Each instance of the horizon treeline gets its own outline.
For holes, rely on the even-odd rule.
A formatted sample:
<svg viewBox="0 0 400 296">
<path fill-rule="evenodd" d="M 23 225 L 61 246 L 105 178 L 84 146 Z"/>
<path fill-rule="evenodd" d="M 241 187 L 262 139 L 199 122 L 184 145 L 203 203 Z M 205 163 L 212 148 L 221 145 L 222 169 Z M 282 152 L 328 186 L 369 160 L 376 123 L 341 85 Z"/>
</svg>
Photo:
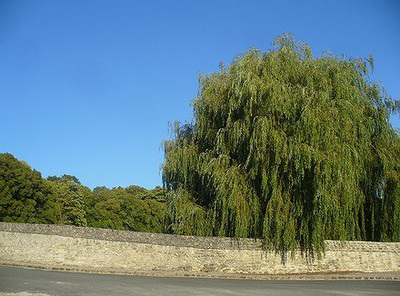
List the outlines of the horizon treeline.
<svg viewBox="0 0 400 296">
<path fill-rule="evenodd" d="M 5 222 L 61 224 L 148 232 L 163 232 L 164 212 L 166 207 L 165 190 L 160 187 L 149 190 L 136 185 L 132 185 L 125 188 L 117 187 L 110 189 L 103 186 L 96 187 L 92 190 L 81 184 L 77 177 L 70 175 L 42 177 L 40 172 L 31 168 L 25 161 L 16 159 L 11 153 L 1 153 L 0 158 L 0 221 Z"/>
</svg>

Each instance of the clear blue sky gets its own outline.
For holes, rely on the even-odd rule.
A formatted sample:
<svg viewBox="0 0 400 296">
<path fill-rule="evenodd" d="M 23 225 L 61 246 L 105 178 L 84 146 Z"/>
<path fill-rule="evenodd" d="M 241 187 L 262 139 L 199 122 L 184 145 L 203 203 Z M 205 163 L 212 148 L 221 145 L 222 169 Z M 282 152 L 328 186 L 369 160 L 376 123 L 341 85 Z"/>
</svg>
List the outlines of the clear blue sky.
<svg viewBox="0 0 400 296">
<path fill-rule="evenodd" d="M 270 49 L 274 37 L 286 32 L 293 33 L 297 39 L 308 43 L 317 57 L 325 51 L 350 57 L 367 57 L 370 53 L 374 54 L 376 67 L 373 79 L 381 82 L 392 97 L 400 98 L 400 1 L 146 1 L 102 1 L 42 0 L 38 1 L 0 0 L 0 152 L 8 152 L 27 162 L 44 176 L 70 174 L 77 176 L 82 183 L 92 188 L 99 185 L 110 187 L 135 184 L 150 188 L 161 184 L 160 165 L 163 161 L 162 140 L 169 138 L 168 122 L 190 120 L 192 115 L 190 103 L 197 93 L 198 73 L 210 73 L 217 70 L 220 61 L 229 64 L 236 55 L 254 47 L 265 51 Z M 399 114 L 392 118 L 393 126 L 400 127 Z"/>
</svg>

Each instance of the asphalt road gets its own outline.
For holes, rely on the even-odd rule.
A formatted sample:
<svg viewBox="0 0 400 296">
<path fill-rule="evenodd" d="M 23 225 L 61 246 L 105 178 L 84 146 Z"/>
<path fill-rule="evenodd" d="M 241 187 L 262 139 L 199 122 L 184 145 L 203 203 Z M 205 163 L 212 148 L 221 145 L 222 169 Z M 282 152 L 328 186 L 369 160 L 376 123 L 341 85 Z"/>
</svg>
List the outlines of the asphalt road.
<svg viewBox="0 0 400 296">
<path fill-rule="evenodd" d="M 400 281 L 352 280 L 325 280 L 321 281 L 305 280 L 241 280 L 186 278 L 169 278 L 117 275 L 91 274 L 40 270 L 0 266 L 0 295 L 4 296 L 75 295 L 205 295 L 400 295 Z"/>
</svg>

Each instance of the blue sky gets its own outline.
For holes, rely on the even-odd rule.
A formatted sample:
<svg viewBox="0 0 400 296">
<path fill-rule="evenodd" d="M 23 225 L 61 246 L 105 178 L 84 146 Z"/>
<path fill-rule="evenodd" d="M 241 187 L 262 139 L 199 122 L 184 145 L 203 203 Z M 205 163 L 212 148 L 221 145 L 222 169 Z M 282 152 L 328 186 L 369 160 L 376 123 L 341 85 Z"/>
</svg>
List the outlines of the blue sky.
<svg viewBox="0 0 400 296">
<path fill-rule="evenodd" d="M 325 51 L 350 57 L 367 57 L 370 53 L 374 54 L 376 69 L 371 78 L 382 83 L 391 97 L 400 98 L 400 1 L 186 1 L 102 1 L 42 0 L 38 1 L 0 0 L 0 87 L 1 91 L 0 118 L 0 152 L 8 152 L 27 162 L 44 176 L 70 174 L 77 176 L 82 183 L 92 188 L 103 185 L 109 187 L 135 184 L 150 188 L 161 184 L 160 165 L 164 159 L 160 141 L 169 138 L 168 123 L 177 120 L 190 122 L 192 114 L 190 103 L 197 93 L 199 73 L 217 72 L 219 61 L 229 64 L 236 55 L 254 47 L 265 51 L 271 49 L 274 37 L 289 32 L 310 45 L 316 57 Z M 391 118 L 394 127 L 400 127 L 399 114 Z"/>
</svg>

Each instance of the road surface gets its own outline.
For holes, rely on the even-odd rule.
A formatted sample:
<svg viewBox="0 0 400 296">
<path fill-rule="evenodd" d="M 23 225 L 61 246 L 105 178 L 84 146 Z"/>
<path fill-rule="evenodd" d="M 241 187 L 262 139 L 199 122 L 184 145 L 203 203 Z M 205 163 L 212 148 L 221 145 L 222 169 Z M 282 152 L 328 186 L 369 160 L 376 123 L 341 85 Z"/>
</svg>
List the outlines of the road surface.
<svg viewBox="0 0 400 296">
<path fill-rule="evenodd" d="M 38 270 L 4 266 L 0 266 L 0 296 L 9 296 L 88 295 L 221 295 L 372 295 L 400 295 L 400 281 L 360 280 L 276 280 L 241 280 L 219 279 L 183 278 L 168 278 L 120 275 L 91 274 L 67 272 Z"/>
</svg>

